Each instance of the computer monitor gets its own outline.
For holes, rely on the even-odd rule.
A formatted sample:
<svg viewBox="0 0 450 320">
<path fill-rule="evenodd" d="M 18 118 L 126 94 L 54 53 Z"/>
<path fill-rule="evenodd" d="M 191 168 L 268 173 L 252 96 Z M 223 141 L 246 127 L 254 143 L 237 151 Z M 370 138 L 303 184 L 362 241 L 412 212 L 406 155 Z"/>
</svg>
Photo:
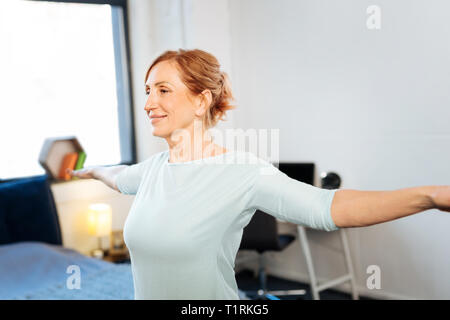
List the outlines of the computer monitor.
<svg viewBox="0 0 450 320">
<path fill-rule="evenodd" d="M 278 166 L 279 170 L 287 175 L 292 178 L 311 185 L 314 185 L 315 169 L 315 163 L 304 163 L 284 162 L 280 162 Z"/>
</svg>

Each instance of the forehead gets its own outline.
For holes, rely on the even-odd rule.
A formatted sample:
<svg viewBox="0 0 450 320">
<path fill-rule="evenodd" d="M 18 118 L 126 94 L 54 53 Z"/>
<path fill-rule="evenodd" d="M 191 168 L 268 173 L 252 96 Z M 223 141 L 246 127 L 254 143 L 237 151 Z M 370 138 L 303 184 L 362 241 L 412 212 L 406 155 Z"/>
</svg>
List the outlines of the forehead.
<svg viewBox="0 0 450 320">
<path fill-rule="evenodd" d="M 174 62 L 167 61 L 163 61 L 158 63 L 152 68 L 147 80 L 146 83 L 147 86 L 152 87 L 155 83 L 162 82 L 168 82 L 173 85 L 178 86 L 183 84 L 180 78 L 179 72 Z"/>
</svg>

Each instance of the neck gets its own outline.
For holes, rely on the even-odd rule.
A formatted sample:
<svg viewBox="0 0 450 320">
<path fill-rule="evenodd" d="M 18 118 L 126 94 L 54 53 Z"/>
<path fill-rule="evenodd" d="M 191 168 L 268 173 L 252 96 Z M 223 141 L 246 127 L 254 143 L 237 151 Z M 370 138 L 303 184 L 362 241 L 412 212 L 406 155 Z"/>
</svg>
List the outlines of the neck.
<svg viewBox="0 0 450 320">
<path fill-rule="evenodd" d="M 194 122 L 190 127 L 179 130 L 172 134 L 170 138 L 166 138 L 169 148 L 170 162 L 183 162 L 197 160 L 213 156 L 217 153 L 218 146 L 215 145 L 209 132 L 202 127 L 201 124 Z"/>
</svg>

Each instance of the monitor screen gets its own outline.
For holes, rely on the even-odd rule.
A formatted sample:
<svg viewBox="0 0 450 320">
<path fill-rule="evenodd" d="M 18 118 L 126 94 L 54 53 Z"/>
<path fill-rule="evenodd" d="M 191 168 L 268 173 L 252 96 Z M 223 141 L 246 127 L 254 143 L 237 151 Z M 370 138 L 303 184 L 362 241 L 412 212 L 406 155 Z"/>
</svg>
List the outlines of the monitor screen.
<svg viewBox="0 0 450 320">
<path fill-rule="evenodd" d="M 278 166 L 279 170 L 287 175 L 292 178 L 308 184 L 314 185 L 314 177 L 315 167 L 314 163 L 294 163 L 280 162 Z"/>
</svg>

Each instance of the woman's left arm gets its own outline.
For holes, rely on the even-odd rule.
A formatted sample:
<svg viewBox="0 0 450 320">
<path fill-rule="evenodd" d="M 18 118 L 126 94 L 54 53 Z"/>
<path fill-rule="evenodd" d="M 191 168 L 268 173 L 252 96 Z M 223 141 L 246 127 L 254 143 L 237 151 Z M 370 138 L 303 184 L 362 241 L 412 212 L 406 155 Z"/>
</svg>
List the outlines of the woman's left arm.
<svg viewBox="0 0 450 320">
<path fill-rule="evenodd" d="M 365 191 L 345 189 L 337 190 L 333 199 L 331 206 L 331 216 L 334 222 L 337 227 L 359 227 L 368 226 L 393 220 L 434 208 L 444 211 L 450 212 L 450 186 L 423 186 L 387 191 Z"/>
</svg>

